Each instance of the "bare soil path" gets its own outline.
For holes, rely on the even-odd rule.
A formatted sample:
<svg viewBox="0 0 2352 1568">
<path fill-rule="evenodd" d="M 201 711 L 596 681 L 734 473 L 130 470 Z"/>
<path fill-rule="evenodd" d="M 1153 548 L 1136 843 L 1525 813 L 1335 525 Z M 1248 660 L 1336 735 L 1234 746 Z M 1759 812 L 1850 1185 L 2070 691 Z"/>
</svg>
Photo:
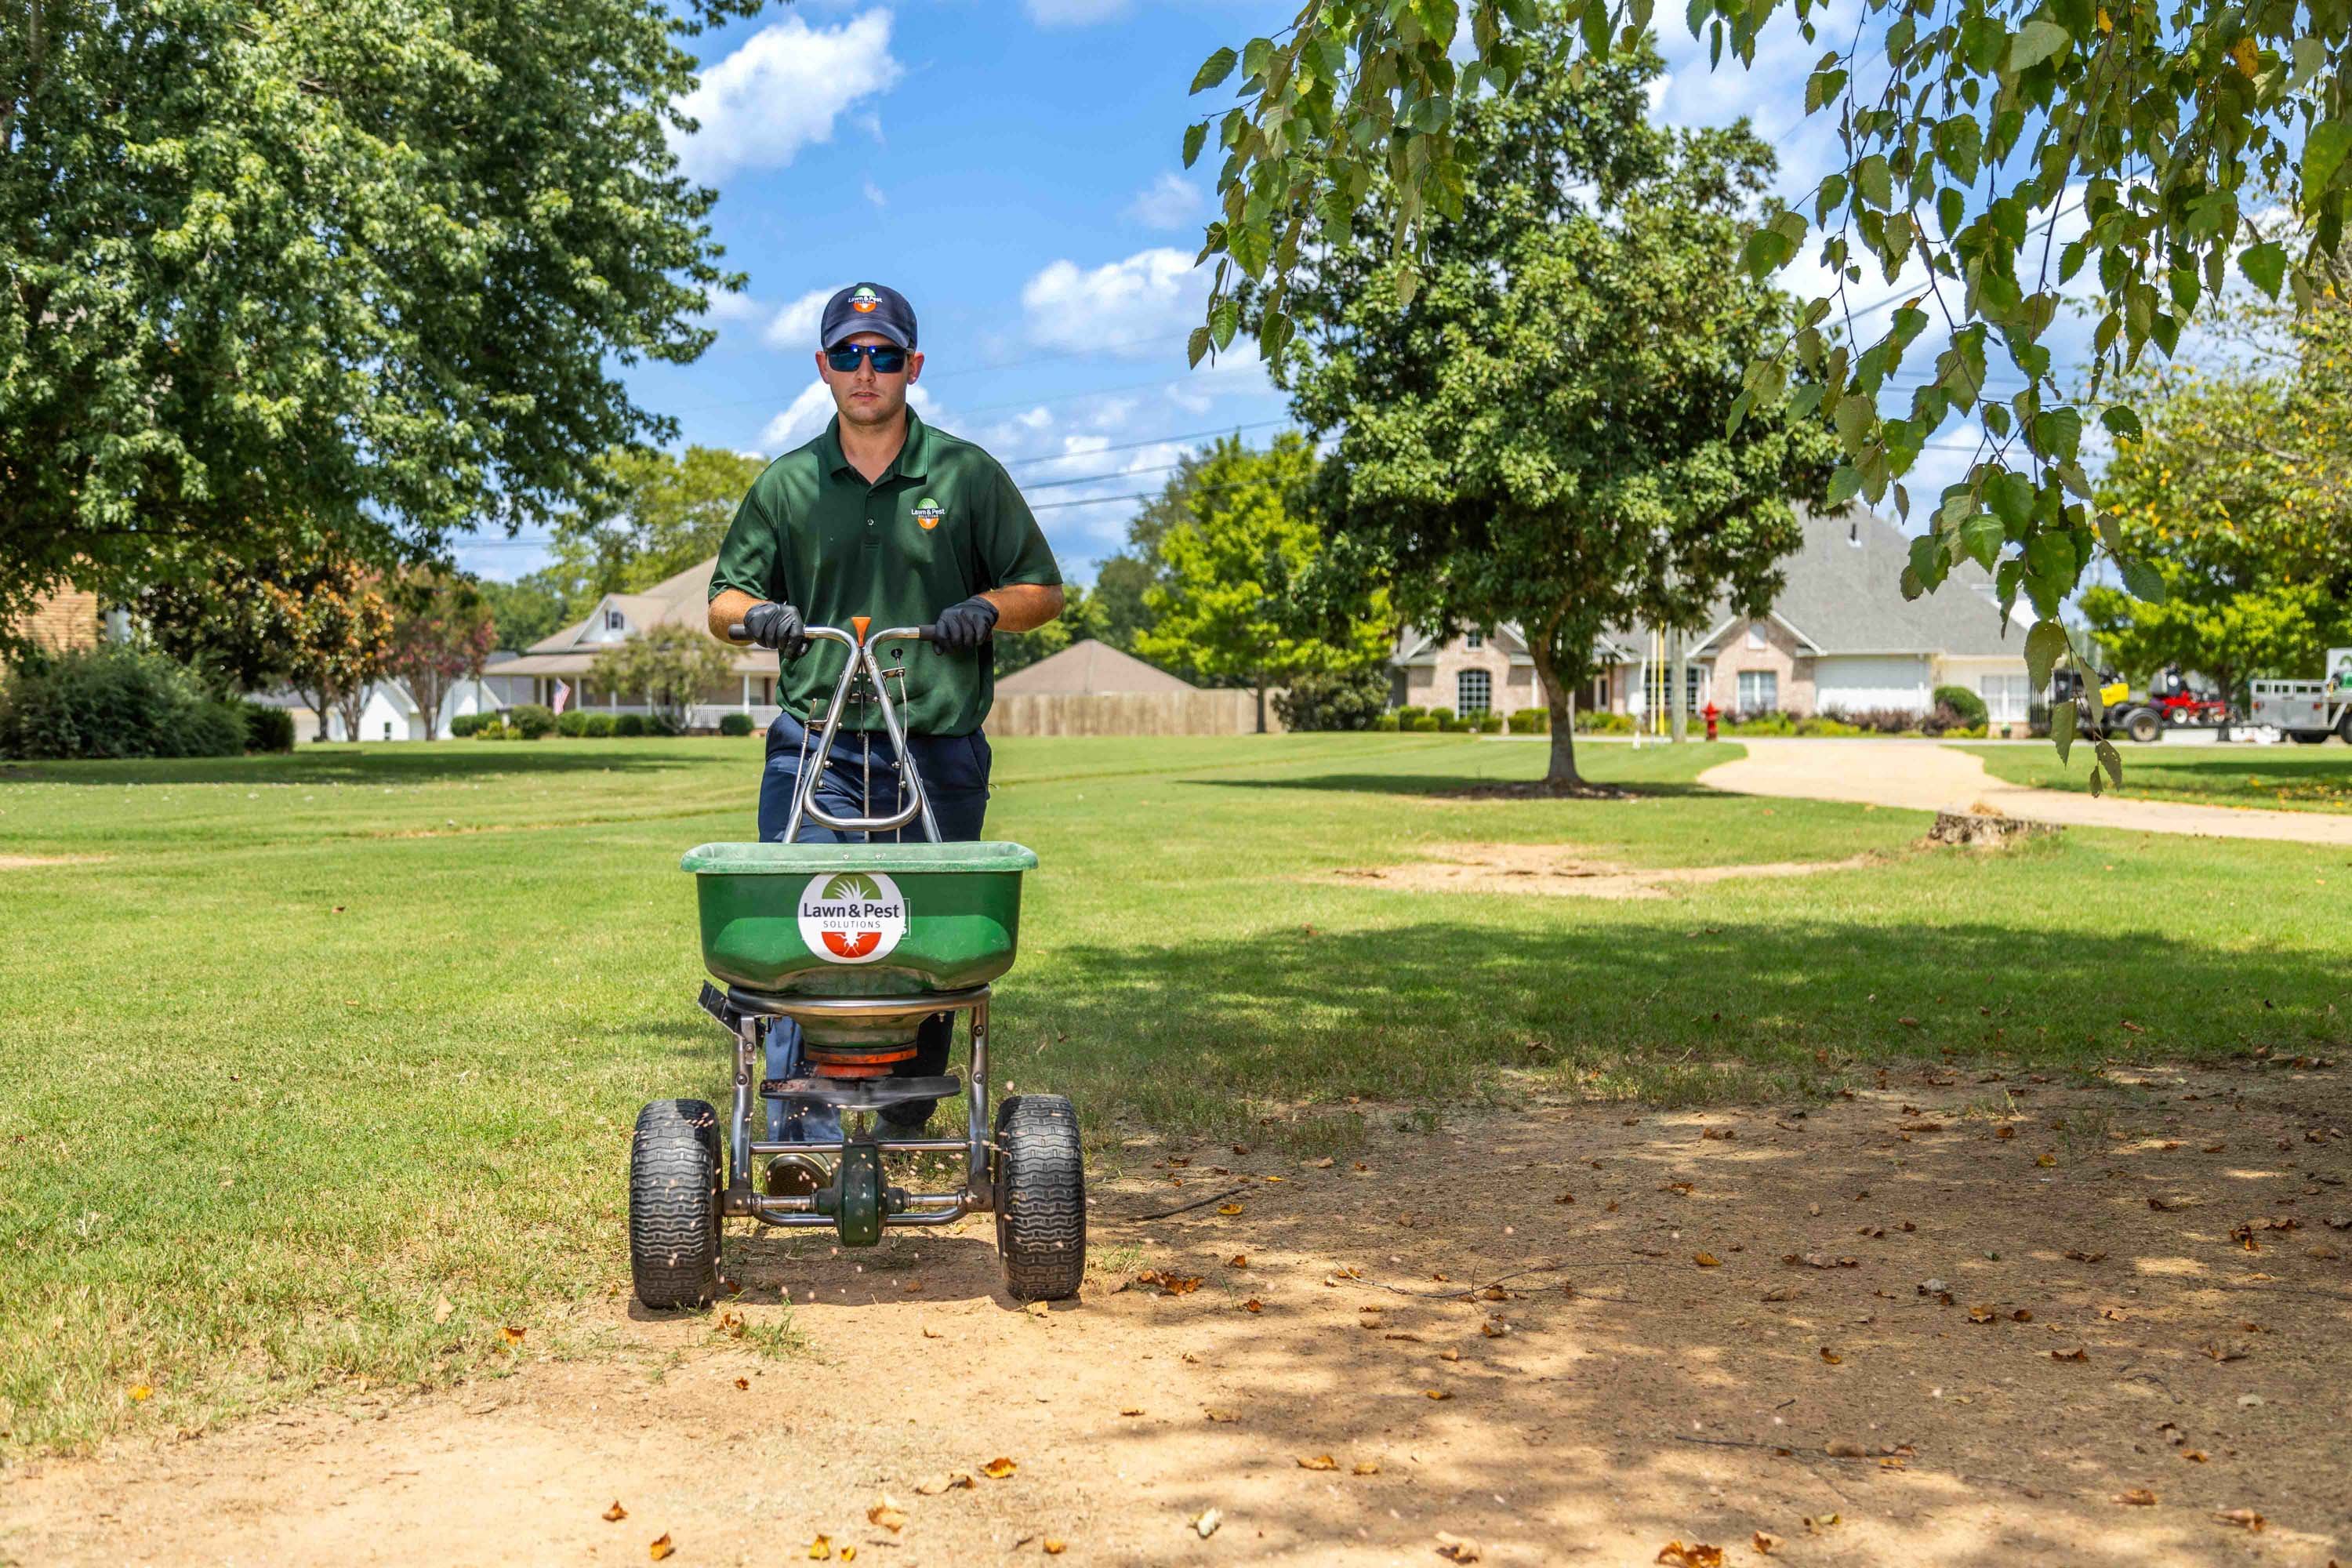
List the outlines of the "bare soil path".
<svg viewBox="0 0 2352 1568">
<path fill-rule="evenodd" d="M 1914 809 L 1962 812 L 1986 808 L 1999 815 L 2070 826 L 2352 846 L 2352 816 L 2076 795 L 2011 784 L 1988 774 L 1979 757 L 1932 742 L 1892 740 L 1743 740 L 1746 757 L 1712 768 L 1699 777 L 1702 784 L 1733 793 L 1855 802 Z"/>
<path fill-rule="evenodd" d="M 356 1390 L 201 1437 L 123 1443 L 93 1460 L 47 1460 L 0 1474 L 0 1560 L 28 1563 L 646 1563 L 664 1538 L 677 1564 L 804 1562 L 821 1534 L 837 1560 L 906 1566 L 1030 1560 L 1060 1544 L 1068 1563 L 1369 1564 L 1435 1563 L 1652 1564 L 1669 1542 L 1722 1547 L 1728 1564 L 2323 1564 L 2352 1554 L 2352 1077 L 2327 1065 L 2245 1061 L 2215 1070 L 2120 1069 L 2091 1084 L 1919 1068 L 1828 1107 L 1663 1113 L 1547 1102 L 1407 1133 L 1369 1106 L 1363 1149 L 1323 1166 L 1260 1149 L 1127 1147 L 1127 1170 L 1097 1184 L 1091 1280 L 1082 1298 L 1037 1315 L 1003 1300 L 982 1223 L 852 1257 L 819 1244 L 734 1238 L 740 1297 L 715 1315 L 643 1315 L 614 1292 L 598 1307 L 613 1353 L 557 1363 L 523 1345 L 512 1373 L 432 1394 Z M 1232 1189 L 1239 1194 L 1163 1220 L 1120 1221 Z M 787 1313 L 804 1352 L 759 1353 Z"/>
</svg>

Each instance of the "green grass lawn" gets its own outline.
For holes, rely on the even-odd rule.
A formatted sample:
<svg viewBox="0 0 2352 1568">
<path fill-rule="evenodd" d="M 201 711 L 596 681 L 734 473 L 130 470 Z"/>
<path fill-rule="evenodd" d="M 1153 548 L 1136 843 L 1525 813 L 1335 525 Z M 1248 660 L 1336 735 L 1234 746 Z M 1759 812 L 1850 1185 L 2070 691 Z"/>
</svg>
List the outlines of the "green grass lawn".
<svg viewBox="0 0 2352 1568">
<path fill-rule="evenodd" d="M 2352 749 L 2339 744 L 2201 747 L 2117 743 L 2124 766 L 2124 784 L 2112 792 L 2127 797 L 2178 801 L 2217 805 L 2338 812 L 2352 811 Z M 2088 747 L 2077 747 L 2071 764 L 2062 764 L 2049 745 L 1958 746 L 1984 759 L 1988 772 L 2007 783 L 2070 791 L 2087 791 Z"/>
<path fill-rule="evenodd" d="M 751 834 L 757 742 L 684 740 L 341 747 L 239 761 L 0 767 L 0 1451 L 79 1447 L 121 1426 L 193 1426 L 353 1376 L 429 1384 L 497 1363 L 501 1325 L 587 1352 L 627 1277 L 623 1224 L 628 1127 L 645 1099 L 720 1092 L 725 1039 L 694 1007 L 699 958 L 683 847 Z M 1726 797 L 1690 781 L 1738 748 L 1584 748 L 1587 770 L 1640 792 L 1622 802 L 1454 799 L 1464 783 L 1539 773 L 1541 746 L 1464 737 L 1353 735 L 1200 740 L 1005 740 L 990 829 L 1035 847 L 1021 958 L 995 1008 L 1001 1079 L 1074 1095 L 1103 1159 L 1122 1129 L 1286 1139 L 1304 1152 L 1348 1145 L 1355 1095 L 1383 1116 L 1551 1088 L 1666 1101 L 1825 1092 L 1880 1063 L 1949 1052 L 2046 1070 L 2134 1058 L 2342 1048 L 2352 1032 L 2352 856 L 2309 847 L 2080 831 L 2003 855 L 1916 851 L 1924 816 L 1851 805 Z M 1324 879 L 1450 841 L 1572 842 L 1585 855 L 1645 868 L 1883 856 L 1878 864 L 1803 879 L 1715 881 L 1643 901 L 1410 893 Z"/>
</svg>

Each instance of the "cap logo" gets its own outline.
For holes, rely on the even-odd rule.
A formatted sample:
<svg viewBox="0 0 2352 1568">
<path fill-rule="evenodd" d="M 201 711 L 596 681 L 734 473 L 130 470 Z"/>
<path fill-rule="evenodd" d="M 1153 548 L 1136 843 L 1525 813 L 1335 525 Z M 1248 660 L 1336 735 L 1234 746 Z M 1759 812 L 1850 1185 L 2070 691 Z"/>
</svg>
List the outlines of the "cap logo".
<svg viewBox="0 0 2352 1568">
<path fill-rule="evenodd" d="M 853 310 L 859 313 L 870 313 L 877 309 L 880 301 L 871 287 L 860 286 L 853 293 L 849 302 Z"/>
<path fill-rule="evenodd" d="M 937 528 L 944 514 L 944 509 L 932 497 L 925 496 L 912 510 L 911 515 L 923 530 L 929 531 Z"/>
</svg>

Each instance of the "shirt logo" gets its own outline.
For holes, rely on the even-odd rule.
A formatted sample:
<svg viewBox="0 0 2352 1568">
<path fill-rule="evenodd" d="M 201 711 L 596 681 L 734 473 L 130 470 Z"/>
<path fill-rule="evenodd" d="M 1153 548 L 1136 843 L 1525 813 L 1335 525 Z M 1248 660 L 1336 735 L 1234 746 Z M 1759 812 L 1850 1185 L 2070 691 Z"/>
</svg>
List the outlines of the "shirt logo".
<svg viewBox="0 0 2352 1568">
<path fill-rule="evenodd" d="M 935 530 L 943 517 L 944 510 L 935 499 L 926 496 L 912 510 L 911 515 L 924 531 Z"/>
<path fill-rule="evenodd" d="M 870 313 L 876 310 L 880 302 L 872 287 L 861 286 L 854 291 L 849 302 L 852 309 L 858 313 Z"/>
</svg>

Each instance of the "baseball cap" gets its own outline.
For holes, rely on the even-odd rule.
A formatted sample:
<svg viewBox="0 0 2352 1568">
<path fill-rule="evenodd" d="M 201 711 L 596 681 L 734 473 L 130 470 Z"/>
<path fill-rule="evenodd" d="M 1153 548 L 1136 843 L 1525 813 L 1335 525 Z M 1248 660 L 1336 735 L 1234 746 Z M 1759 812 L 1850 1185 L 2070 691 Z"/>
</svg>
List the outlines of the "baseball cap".
<svg viewBox="0 0 2352 1568">
<path fill-rule="evenodd" d="M 903 295 L 890 287 L 862 281 L 838 290 L 826 304 L 821 320 L 820 348 L 827 348 L 857 332 L 876 332 L 911 353 L 917 346 L 917 324 L 915 312 Z"/>
</svg>

